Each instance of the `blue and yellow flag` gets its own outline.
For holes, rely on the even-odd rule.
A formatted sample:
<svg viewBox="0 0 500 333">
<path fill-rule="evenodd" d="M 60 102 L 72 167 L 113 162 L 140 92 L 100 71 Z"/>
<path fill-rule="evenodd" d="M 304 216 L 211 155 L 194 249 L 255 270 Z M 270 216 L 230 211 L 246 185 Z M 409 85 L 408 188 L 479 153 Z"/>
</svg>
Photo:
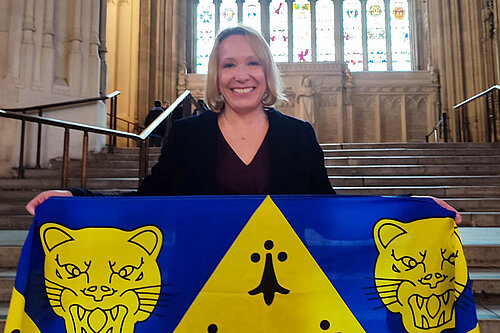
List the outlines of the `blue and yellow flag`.
<svg viewBox="0 0 500 333">
<path fill-rule="evenodd" d="M 37 214 L 23 249 L 6 326 L 6 332 L 128 333 L 133 332 L 207 332 L 211 333 L 244 332 L 419 332 L 479 332 L 478 323 L 464 253 L 452 213 L 426 198 L 394 197 L 296 196 L 218 196 L 214 197 L 110 198 L 51 198 L 37 209 Z"/>
</svg>

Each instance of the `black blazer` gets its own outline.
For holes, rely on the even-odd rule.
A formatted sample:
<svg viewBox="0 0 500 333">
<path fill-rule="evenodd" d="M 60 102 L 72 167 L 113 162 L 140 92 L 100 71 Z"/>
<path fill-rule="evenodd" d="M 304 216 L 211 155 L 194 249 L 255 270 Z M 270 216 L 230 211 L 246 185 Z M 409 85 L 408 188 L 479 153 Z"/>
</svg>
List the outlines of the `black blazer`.
<svg viewBox="0 0 500 333">
<path fill-rule="evenodd" d="M 217 118 L 217 114 L 207 111 L 199 115 L 174 122 L 158 162 L 152 169 L 152 173 L 144 179 L 136 195 L 216 195 L 216 178 Z M 273 108 L 266 109 L 269 121 L 270 169 L 271 175 L 270 194 L 336 194 L 330 184 L 324 164 L 324 158 L 323 153 L 318 143 L 312 126 L 308 123 L 283 114 Z"/>
</svg>

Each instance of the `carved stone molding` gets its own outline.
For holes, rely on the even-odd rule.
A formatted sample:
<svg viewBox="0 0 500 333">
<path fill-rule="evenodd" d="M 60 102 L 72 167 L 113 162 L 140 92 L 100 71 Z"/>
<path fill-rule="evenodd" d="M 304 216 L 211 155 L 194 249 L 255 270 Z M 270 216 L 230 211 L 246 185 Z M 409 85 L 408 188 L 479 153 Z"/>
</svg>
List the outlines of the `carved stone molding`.
<svg viewBox="0 0 500 333">
<path fill-rule="evenodd" d="M 406 98 L 406 102 L 408 106 L 416 108 L 425 107 L 427 102 L 427 96 L 407 96 Z"/>
<path fill-rule="evenodd" d="M 401 104 L 401 96 L 380 96 L 380 103 L 383 108 L 391 108 L 391 109 Z"/>
<path fill-rule="evenodd" d="M 376 97 L 377 96 L 371 95 L 357 95 L 354 97 L 353 95 L 353 101 L 354 107 L 360 107 L 365 109 L 369 107 L 373 107 L 375 105 Z"/>
<path fill-rule="evenodd" d="M 338 103 L 338 99 L 337 95 L 333 94 L 328 94 L 330 95 L 320 95 L 319 97 L 319 101 L 318 103 L 319 107 L 337 107 Z"/>
<path fill-rule="evenodd" d="M 344 63 L 332 62 L 326 63 L 277 63 L 278 67 L 283 75 L 295 75 L 300 74 L 313 75 L 317 73 L 324 74 L 343 76 L 346 65 Z"/>
</svg>

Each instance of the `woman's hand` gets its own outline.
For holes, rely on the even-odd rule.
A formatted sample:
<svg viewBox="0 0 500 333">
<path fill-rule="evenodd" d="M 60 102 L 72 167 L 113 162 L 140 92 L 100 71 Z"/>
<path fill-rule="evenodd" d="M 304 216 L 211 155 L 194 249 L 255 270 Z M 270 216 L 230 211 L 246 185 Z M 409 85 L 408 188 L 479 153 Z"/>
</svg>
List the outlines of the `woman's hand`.
<svg viewBox="0 0 500 333">
<path fill-rule="evenodd" d="M 411 196 L 414 197 L 430 198 L 432 199 L 438 204 L 442 207 L 448 210 L 455 212 L 456 215 L 455 220 L 455 221 L 457 225 L 461 223 L 462 219 L 461 215 L 460 214 L 457 210 L 447 203 L 441 199 L 430 196 Z"/>
<path fill-rule="evenodd" d="M 41 204 L 47 199 L 54 196 L 65 197 L 69 197 L 73 196 L 71 192 L 66 190 L 48 190 L 50 191 L 45 191 L 39 194 L 28 203 L 25 208 L 31 215 L 35 215 L 35 208 Z"/>
</svg>

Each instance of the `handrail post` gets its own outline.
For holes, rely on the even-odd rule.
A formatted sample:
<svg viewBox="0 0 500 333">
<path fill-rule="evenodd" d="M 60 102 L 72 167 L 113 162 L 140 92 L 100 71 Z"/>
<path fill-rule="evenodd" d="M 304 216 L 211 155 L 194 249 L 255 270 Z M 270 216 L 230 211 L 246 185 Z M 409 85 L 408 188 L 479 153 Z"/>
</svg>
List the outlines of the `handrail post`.
<svg viewBox="0 0 500 333">
<path fill-rule="evenodd" d="M 130 132 L 130 123 L 127 123 L 127 132 L 131 133 Z M 129 138 L 127 138 L 127 149 L 129 146 Z"/>
<path fill-rule="evenodd" d="M 493 142 L 497 142 L 499 139 L 498 140 L 497 124 L 497 120 L 496 118 L 500 116 L 500 91 L 496 89 L 496 91 L 493 95 L 493 107 L 492 111 L 493 119 L 493 125 L 494 133 Z"/>
<path fill-rule="evenodd" d="M 116 96 L 114 97 L 113 98 L 114 102 L 113 103 L 114 113 L 113 111 L 114 116 L 114 120 L 113 129 L 116 130 L 117 128 L 117 100 Z M 117 137 L 115 136 L 113 136 L 113 147 L 116 147 L 117 139 Z"/>
<path fill-rule="evenodd" d="M 448 141 L 448 124 L 447 113 L 443 113 L 442 115 L 443 119 L 444 142 L 447 143 Z"/>
<path fill-rule="evenodd" d="M 61 188 L 65 189 L 68 188 L 68 179 L 69 157 L 69 142 L 70 138 L 69 133 L 69 128 L 65 126 L 64 138 L 63 159 L 62 173 L 61 184 Z"/>
<path fill-rule="evenodd" d="M 113 104 L 114 104 L 114 100 L 113 96 L 110 100 L 110 111 L 109 116 L 110 114 L 109 123 L 109 128 L 112 129 L 113 129 L 113 119 L 114 115 L 113 114 L 114 109 Z M 113 142 L 113 138 L 110 134 L 108 137 L 108 144 L 111 148 Z"/>
<path fill-rule="evenodd" d="M 144 178 L 148 175 L 149 169 L 149 138 L 150 137 L 146 138 L 145 142 L 144 165 L 144 172 L 143 176 Z"/>
<path fill-rule="evenodd" d="M 40 160 L 41 162 L 41 149 L 42 129 L 42 124 L 38 122 L 37 144 L 37 150 L 36 163 L 35 168 L 37 169 L 41 169 Z M 38 115 L 41 117 L 43 116 L 43 111 L 40 107 Z"/>
<path fill-rule="evenodd" d="M 26 121 L 22 119 L 21 124 L 21 137 L 20 144 L 19 159 L 18 174 L 18 178 L 20 179 L 25 178 L 24 171 L 24 153 L 25 141 Z"/>
<path fill-rule="evenodd" d="M 89 139 L 87 131 L 84 131 L 83 140 L 82 156 L 82 160 L 81 169 L 82 167 L 81 174 L 81 187 L 86 187 L 87 175 L 87 170 L 88 150 L 88 143 Z"/>
<path fill-rule="evenodd" d="M 145 166 L 144 160 L 145 158 L 145 150 L 146 146 L 145 144 L 146 140 L 141 140 L 139 143 L 140 150 L 139 153 L 139 182 L 138 186 L 140 186 L 141 183 L 145 176 L 144 166 Z"/>
</svg>

